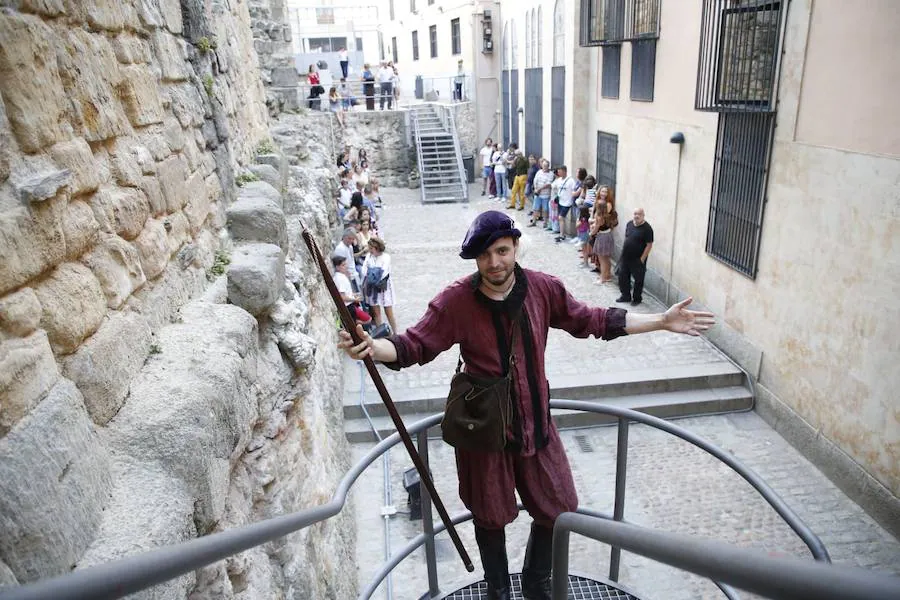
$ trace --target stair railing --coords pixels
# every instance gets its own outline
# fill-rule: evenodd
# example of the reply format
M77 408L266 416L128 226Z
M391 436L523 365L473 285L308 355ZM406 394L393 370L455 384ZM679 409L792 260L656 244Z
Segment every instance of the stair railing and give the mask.
M399 434L395 433L379 443L346 473L337 486L331 500L323 505L149 551L38 582L0 591L0 600L36 600L50 598L57 600L118 599L175 578L249 549L272 541L333 517L343 510L350 489L365 469L389 449L400 442ZM698 447L724 463L749 483L803 541L817 561L826 563L831 561L822 542L759 476L728 453L691 432L663 419L625 408L574 400L550 400L550 408L585 411L614 417L618 425L618 439L614 512L612 516L584 509L580 513L615 522L612 529L583 528L600 534L614 547L610 559L610 579L617 579L620 549L641 553L648 548L617 534L622 532L629 423L635 421L674 435ZM818 567L810 570L810 564L793 561L778 572L779 580L790 578L814 591L821 588L814 580L826 578L830 582L829 595L789 595L782 592L769 596L775 598L827 598L844 599L900 597L900 578L879 575L860 569ZM438 596L437 568L433 537L444 530L442 525L435 526L431 517L431 503L426 494L422 494L423 534L393 556L359 597L369 599L384 576L417 547L425 544L430 596ZM723 580L714 581L729 599L738 597L725 581L748 589L766 585L776 564L750 573L730 561L726 565L703 571L706 576ZM427 465L427 432L440 422L443 415L437 414L408 426L409 435L416 435L421 454ZM472 518L468 512L451 518L455 524ZM677 566L682 563L687 570L694 570L696 563L672 562ZM754 563L764 553L746 550L752 556ZM713 555L721 555L722 544L716 544ZM856 594L855 589L866 590L867 596ZM679 554L685 547L678 543Z
M459 175L463 202L469 202L468 189L468 180L462 158L461 149L458 132L456 126L453 105L443 105L438 105L440 109L439 113L442 125L451 137L453 144L457 168Z
M418 106L410 108L414 135L414 144L416 149L417 163L416 168L419 175L420 198L424 205L426 201L425 193L424 172L424 162L422 150L422 142L420 130Z

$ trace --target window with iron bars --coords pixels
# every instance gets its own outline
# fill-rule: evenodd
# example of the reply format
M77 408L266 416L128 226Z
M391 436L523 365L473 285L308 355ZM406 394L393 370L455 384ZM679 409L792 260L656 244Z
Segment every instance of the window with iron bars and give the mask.
M435 58L438 56L437 43L438 43L437 36L437 32L436 25L429 26L430 48L430 54L431 58Z
M419 52L418 35L418 31L412 31L411 35L412 39L412 61L419 61Z
M461 42L460 19L456 17L456 19L451 20L451 46L453 55L457 55L461 54Z
M597 131L597 137L596 168L596 180L599 185L606 185L614 190L616 183L617 157L618 136L609 132Z
M397 39L396 37L392 37L392 59L394 63L400 62L398 60L398 48Z
M620 81L621 44L610 44L602 46L601 50L602 54L601 81L601 97L609 99L619 99Z
M783 1L759 0L704 0L695 105L696 110L719 112L716 149L710 205L706 251L711 256L750 278L756 278L767 187L767 179L775 120L777 65L781 49L784 23Z
M775 110L775 90L783 15L783 2L767 0L704 0L695 102L695 109L718 112L729 111L767 112Z

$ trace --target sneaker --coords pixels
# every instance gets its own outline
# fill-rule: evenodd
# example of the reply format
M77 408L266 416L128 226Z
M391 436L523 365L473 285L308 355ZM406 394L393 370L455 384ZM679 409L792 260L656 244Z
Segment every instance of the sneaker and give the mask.
M488 199L490 200L494 200L496 197L494 195L490 195Z
M593 273L600 273L600 269L595 267L591 269L592 274Z
M617 301L615 302L631 302L631 298L623 296L621 296L615 300Z

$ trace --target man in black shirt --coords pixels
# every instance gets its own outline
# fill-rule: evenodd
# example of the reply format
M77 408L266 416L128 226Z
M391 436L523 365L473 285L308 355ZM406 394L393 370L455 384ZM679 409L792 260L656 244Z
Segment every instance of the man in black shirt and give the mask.
M616 302L630 302L634 307L642 302L642 294L646 269L646 261L653 245L653 231L650 225L645 220L645 214L643 208L635 208L633 215L633 219L627 223L625 237L621 255L618 266L619 284L621 295ZM632 295L631 282L632 276L634 280L634 290Z

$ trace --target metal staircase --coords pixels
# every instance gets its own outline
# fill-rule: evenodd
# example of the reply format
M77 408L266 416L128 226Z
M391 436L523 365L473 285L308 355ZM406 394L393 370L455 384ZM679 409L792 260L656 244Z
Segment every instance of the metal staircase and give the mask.
M427 103L410 106L420 178L422 203L447 202L468 202L468 189L453 112L450 107L435 103Z

